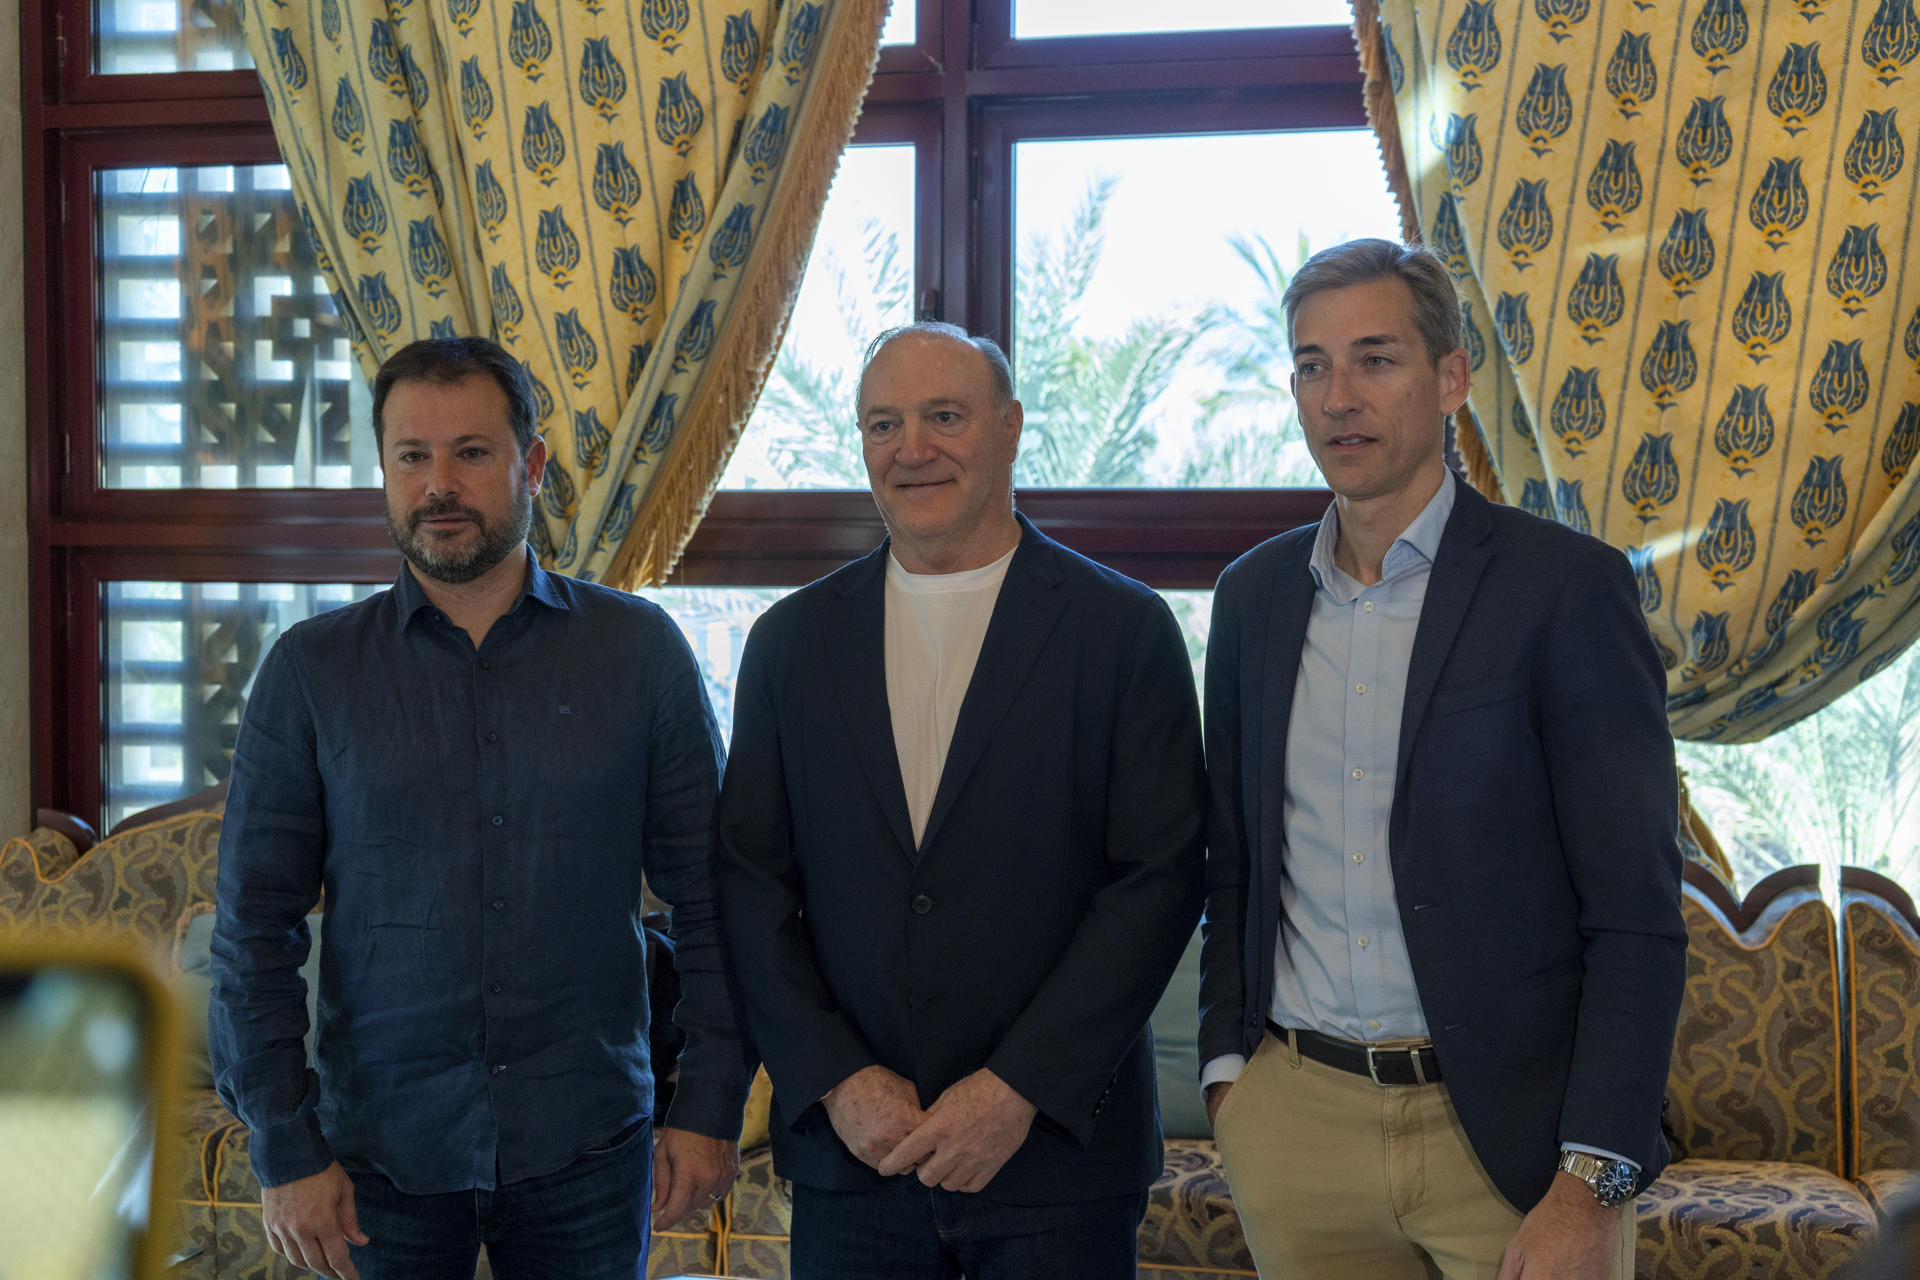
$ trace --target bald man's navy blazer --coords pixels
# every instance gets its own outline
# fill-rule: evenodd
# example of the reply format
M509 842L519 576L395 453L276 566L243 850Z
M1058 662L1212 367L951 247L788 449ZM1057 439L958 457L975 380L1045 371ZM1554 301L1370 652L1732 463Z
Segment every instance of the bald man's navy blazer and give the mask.
M887 546L775 604L753 628L741 665L732 747L721 793L716 860L717 897L746 1036L767 1066L773 1087L772 1144L776 1171L811 1186L858 1189L880 1182L838 1139L817 1100L853 1073L877 1063L913 1082L924 1107L968 1073L987 1067L1040 1110L1027 1139L980 1194L1016 1204L1062 1203L1137 1193L1159 1176L1162 1162L1149 1017L1200 915L1206 793L1191 664L1170 609L1150 590L1045 538L1026 520L991 616L920 843L914 842L886 696L884 631Z

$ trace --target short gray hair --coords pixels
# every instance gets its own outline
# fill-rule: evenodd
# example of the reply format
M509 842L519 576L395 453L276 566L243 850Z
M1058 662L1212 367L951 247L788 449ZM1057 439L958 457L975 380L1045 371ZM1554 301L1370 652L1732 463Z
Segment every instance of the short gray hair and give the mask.
M897 339L912 336L937 336L951 339L970 345L983 356L989 367L997 400L1003 407L1014 398L1013 376L1008 358L1001 347L990 337L972 335L960 326L940 321L919 321L887 329L875 337L866 349L860 372L859 385L863 385L868 367L885 348Z
M1376 238L1352 240L1317 252L1295 271L1282 297L1291 346L1296 313L1303 302L1314 294L1394 277L1405 282L1411 291L1413 320L1431 362L1464 346L1459 298L1448 270L1427 246Z

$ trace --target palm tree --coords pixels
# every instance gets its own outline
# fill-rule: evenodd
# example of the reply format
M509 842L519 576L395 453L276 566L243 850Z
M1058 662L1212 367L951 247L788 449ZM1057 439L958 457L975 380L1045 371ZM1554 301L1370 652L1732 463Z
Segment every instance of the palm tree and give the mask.
M867 341L911 312L912 283L910 269L896 236L876 219L862 219L858 260L848 261L832 244L822 244L820 258L809 267L823 269L832 287L839 332L808 332L805 344L784 340L753 416L753 428L763 436L767 457L787 486L797 488L865 488L855 405L859 370Z
M1017 484L1035 487L1133 486L1147 482L1147 462L1158 439L1152 423L1173 379L1201 339L1218 321L1212 307L1188 314L1171 311L1135 318L1116 338L1093 337L1085 332L1083 303L1105 249L1104 218L1118 181L1108 176L1093 182L1058 236L1036 236L1019 259L1015 296L1015 327L1018 340L1017 391L1025 411L1021 456L1015 472Z
M1743 886L1780 867L1810 862L1822 865L1831 886L1841 865L1859 866L1910 884L1920 865L1920 731L1920 648L1916 648L1830 706L1761 742L1740 747L1680 742L1677 751L1701 810L1723 844Z
M1256 295L1250 307L1228 309L1220 317L1208 355L1223 379L1220 389L1202 400L1194 447L1183 466L1179 482L1184 486L1318 486L1323 482L1307 450L1287 376L1292 362L1283 297L1294 271L1311 255L1312 247L1302 232L1288 260L1262 236L1233 236L1228 243L1256 280Z

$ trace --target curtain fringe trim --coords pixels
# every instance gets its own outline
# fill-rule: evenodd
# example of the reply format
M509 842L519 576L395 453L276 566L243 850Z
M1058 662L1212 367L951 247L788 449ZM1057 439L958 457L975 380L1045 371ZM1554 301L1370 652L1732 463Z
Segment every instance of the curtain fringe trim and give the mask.
M779 178L781 190L769 204L762 235L692 393L690 413L682 421L604 583L625 590L665 583L704 514L771 368L786 329L840 157L855 129L878 58L880 36L888 7L884 0L843 0L842 17L825 39L814 86L808 93Z

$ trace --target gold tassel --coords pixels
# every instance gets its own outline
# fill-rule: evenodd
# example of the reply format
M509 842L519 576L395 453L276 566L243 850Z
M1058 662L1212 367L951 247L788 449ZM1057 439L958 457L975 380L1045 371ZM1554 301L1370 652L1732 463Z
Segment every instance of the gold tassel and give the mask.
M761 237L689 398L689 408L660 462L659 472L603 582L624 590L665 583L705 512L779 349L838 163L857 122L877 60L888 0L839 0L838 20L826 36L815 84L806 96L779 178L781 190L769 204Z

